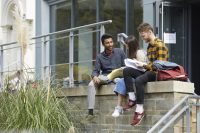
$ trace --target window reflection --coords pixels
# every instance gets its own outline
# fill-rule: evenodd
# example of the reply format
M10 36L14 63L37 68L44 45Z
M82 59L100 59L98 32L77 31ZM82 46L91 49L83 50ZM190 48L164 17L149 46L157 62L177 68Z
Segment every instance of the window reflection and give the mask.
M94 32L95 28L83 28L85 29L81 29L76 33L78 34L74 39L74 62L90 61L86 63L79 63L75 64L74 69L74 80L78 82L84 82L89 79L88 78L91 72L91 70L93 66L91 60L94 60L95 58L96 57L92 55L96 55L96 33ZM76 0L75 5L75 14L74 18L75 22L75 26L79 26L91 24L96 22L96 1L94 0Z
M125 23L126 25L125 19L126 21L125 14L125 2L127 1L123 0L100 0L100 21L108 20L112 20L112 24L108 25L105 26L106 32L107 32L113 35L115 41L116 39L117 41L116 35L119 33L125 33Z
M69 63L69 33L64 33L66 34L59 34L51 37L52 41L50 42L51 46L50 53L50 61L51 65L53 65L51 69L54 77L56 78L54 79L61 79L65 77L68 77L69 73L69 65L67 64L62 64L65 63ZM62 30L69 29L71 26L71 2L65 2L57 5L53 5L51 8L51 28L51 32L54 32ZM59 65L54 65L56 64L61 64Z
M76 0L75 3L75 27L89 24L97 22L96 21L96 0Z

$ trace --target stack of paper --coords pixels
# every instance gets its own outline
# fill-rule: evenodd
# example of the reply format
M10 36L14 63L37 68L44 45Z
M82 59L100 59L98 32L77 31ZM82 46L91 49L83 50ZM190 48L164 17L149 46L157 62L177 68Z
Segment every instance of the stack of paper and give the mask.
M139 67L138 68L136 64L137 62L141 63L141 62L135 59L128 59L128 58L124 60L125 64L127 67L131 67L144 72L146 70L143 68ZM146 64L145 62L144 64ZM142 61L142 63L143 63L143 62Z

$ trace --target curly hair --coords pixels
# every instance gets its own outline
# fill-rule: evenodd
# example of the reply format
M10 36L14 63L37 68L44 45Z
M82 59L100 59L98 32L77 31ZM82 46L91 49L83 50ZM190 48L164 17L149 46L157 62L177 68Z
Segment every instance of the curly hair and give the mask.
M152 26L150 24L146 23L143 23L139 25L137 29L139 33L140 32L145 32L151 30L153 32L154 31Z

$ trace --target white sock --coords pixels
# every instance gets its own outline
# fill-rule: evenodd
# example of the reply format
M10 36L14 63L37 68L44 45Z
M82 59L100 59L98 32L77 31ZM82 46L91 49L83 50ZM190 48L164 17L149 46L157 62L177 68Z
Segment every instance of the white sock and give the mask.
M135 94L134 92L129 92L128 95L129 95L129 99L133 101L137 100L136 99Z
M122 106L118 105L115 107L122 109Z
M144 104L136 104L136 111L134 112L143 113L144 110L143 105Z

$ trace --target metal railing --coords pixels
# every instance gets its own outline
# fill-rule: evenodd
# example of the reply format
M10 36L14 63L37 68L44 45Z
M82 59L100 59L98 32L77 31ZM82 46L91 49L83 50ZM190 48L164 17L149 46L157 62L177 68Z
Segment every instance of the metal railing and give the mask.
M105 30L104 25L107 24L112 23L112 20L106 20L108 21L104 21L86 25L68 29L43 35L34 37L30 39L33 42L28 44L29 45L34 45L39 44L41 48L41 67L39 68L27 68L33 70L40 69L41 71L41 79L44 80L50 76L51 72L51 67L53 67L58 66L62 64L66 64L69 65L68 74L69 72L69 87L73 86L74 84L74 64L86 62L91 62L91 63L95 60L79 61L74 61L74 44L75 37L85 34L92 33L97 33L96 36L98 36L97 39L100 45L101 43L99 38L105 33ZM65 62L60 64L50 64L49 50L50 42L52 42L60 39L64 39L66 38L70 39L69 40L69 62ZM8 43L2 44L0 46L0 60L1 67L0 68L1 77L1 82L2 84L4 79L4 75L6 72L10 72L10 70L5 68L4 63L5 54L5 50L18 48L20 52L20 56L21 56L19 60L16 64L20 65L18 66L20 67L16 67L16 70L11 70L12 71L22 70L23 69L22 58L22 51L20 45L16 42L10 42L12 43ZM80 33L79 34L79 30L84 29L89 29L89 28L93 30ZM55 38L55 36L63 35L64 34L65 36ZM6 68L8 67L9 68L11 66L6 66ZM15 45L15 47L11 46Z
M117 35L117 39L118 43L122 44L119 46L122 48L124 48L125 44L126 46L125 41L125 40L128 36L124 33L118 33ZM128 50L129 49L125 48L124 51L127 57L128 57Z
M162 133L174 122L179 118L186 113L186 124L182 126L186 126L186 133L190 133L191 131L191 124L190 120L191 118L190 114L191 110L191 106L196 106L196 129L197 133L200 133L200 106L199 99L200 101L200 96L195 96L190 95L192 96L186 96L170 110L150 129L147 133ZM195 102L190 103L191 98L196 100L196 104ZM162 126L164 127L161 127Z
M125 45L124 38L125 40L128 36L124 33L121 33L117 34L117 41L123 44L124 45Z

